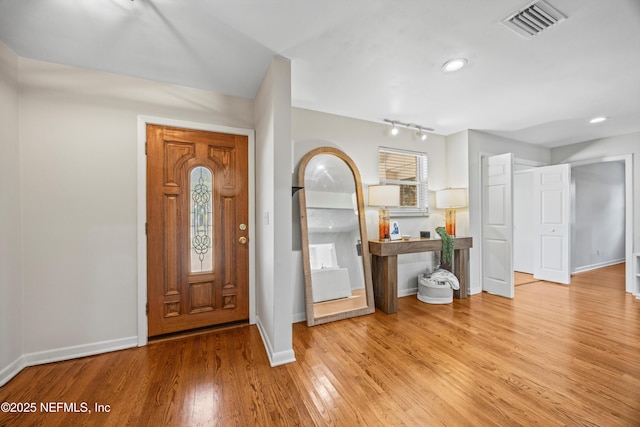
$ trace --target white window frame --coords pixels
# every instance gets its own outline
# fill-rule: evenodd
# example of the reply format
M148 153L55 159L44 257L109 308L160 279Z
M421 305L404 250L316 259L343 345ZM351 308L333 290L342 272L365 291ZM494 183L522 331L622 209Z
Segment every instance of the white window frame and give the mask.
M408 185L416 185L418 188L418 207L399 207L389 208L391 216L428 216L429 212L428 168L428 158L427 153L380 146L378 152L378 165L380 165L380 155L383 153L389 153L398 154L416 157L418 164L418 174L420 175L414 184L410 181L383 179L383 175L379 168L378 175L380 184Z

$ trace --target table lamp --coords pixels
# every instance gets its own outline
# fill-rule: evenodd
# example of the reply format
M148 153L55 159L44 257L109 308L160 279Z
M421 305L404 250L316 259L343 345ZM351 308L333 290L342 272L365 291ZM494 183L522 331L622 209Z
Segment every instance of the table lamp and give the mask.
M436 192L436 206L441 209L446 209L446 233L454 237L456 234L456 208L466 207L466 188L450 188L442 190Z
M396 207L400 205L400 187L397 185L370 185L368 188L369 193L368 204L370 206L375 206L380 208L378 212L379 222L379 239L390 239L390 234L389 225L390 215L388 209L390 207Z

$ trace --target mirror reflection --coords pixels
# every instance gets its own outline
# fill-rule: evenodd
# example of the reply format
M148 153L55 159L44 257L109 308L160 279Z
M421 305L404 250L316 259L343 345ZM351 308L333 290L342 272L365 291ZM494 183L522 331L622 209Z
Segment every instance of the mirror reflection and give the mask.
M307 324L312 325L374 312L373 297L371 289L370 269L361 186L358 172L351 159L339 150L323 146L306 155L301 162L299 174L300 186L305 187L301 199L301 221L303 256L307 305Z

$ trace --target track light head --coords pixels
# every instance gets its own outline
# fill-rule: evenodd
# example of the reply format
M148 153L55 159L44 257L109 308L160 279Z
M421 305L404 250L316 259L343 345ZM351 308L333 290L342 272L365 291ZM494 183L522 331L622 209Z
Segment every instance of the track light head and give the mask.
M415 127L413 128L417 129L416 136L420 138L420 140L424 141L426 140L428 136L425 131L425 129L429 129L416 124L410 124L410 126Z
M384 119L383 121L392 125L390 132L392 136L396 136L399 132L399 130L397 126L395 125L400 122L398 122L391 120L387 119Z

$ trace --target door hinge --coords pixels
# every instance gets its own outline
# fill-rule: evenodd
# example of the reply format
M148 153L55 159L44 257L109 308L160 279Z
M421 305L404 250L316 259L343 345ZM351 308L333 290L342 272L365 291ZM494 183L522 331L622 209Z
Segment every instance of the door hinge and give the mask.
M148 149L148 143L149 142L145 141L145 155L147 155Z
M146 313L147 317L149 313L149 305L150 304L146 303Z
M145 223L145 235L148 235L148 223Z

